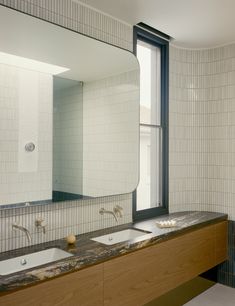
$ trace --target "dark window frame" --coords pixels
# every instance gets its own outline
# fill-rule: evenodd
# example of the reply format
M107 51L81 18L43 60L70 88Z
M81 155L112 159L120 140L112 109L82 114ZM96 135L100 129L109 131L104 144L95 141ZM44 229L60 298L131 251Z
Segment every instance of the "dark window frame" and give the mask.
M143 29L137 26L134 26L133 31L133 52L136 56L137 50L137 41L140 40L157 47L161 49L161 116L162 138L162 207L156 207L143 210L137 211L137 194L136 189L133 193L132 201L133 203L133 221L136 221L149 218L152 218L159 215L168 214L168 207L169 197L168 193L169 187L168 188L169 170L169 41L160 37L154 34L154 28L150 33L149 27L144 25L146 30ZM159 31L155 31L156 34L159 34Z

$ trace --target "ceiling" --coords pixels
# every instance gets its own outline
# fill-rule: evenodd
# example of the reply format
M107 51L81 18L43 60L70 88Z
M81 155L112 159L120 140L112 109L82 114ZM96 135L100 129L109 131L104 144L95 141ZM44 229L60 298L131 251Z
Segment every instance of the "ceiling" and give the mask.
M235 41L235 0L117 0L83 0L83 2L132 25L139 22L143 22L169 35L174 38L174 44L184 47L193 48L205 48L218 46L230 43Z

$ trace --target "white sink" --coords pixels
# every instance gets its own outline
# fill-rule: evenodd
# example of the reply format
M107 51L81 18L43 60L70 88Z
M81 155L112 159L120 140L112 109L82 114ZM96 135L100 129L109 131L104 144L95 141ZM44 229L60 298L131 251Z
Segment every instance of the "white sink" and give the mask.
M74 256L73 255L67 252L57 248L51 248L42 251L36 252L13 258L1 261L0 262L0 275L6 275L24 270L42 265L48 263L72 256Z
M91 239L92 240L107 245L112 245L118 243L123 242L134 239L135 238L143 236L150 234L139 230L131 229L126 229L128 230L124 230L117 232L101 236L96 237Z

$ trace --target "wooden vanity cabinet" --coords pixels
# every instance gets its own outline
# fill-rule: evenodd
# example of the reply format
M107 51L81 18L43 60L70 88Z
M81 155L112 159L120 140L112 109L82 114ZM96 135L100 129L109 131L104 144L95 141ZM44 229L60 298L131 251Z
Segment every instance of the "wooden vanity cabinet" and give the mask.
M121 306L125 305L132 306L140 306L152 300L215 266L223 261L227 259L227 221L225 221L196 230L155 245L104 263L104 306Z
M103 305L103 265L101 264L59 277L22 290L17 291L0 297L0 305L3 306L99 306Z
M150 301L217 265L227 259L227 221L223 221L208 226L185 233L165 241L110 260L103 263L38 284L0 297L0 306L6 306L106 306L141 306Z

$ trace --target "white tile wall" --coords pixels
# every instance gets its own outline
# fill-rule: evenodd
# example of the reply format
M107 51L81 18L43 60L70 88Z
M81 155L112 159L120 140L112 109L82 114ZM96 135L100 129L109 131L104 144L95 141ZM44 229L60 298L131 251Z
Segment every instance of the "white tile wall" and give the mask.
M32 118L28 116L27 110L22 110L19 98L19 89L27 93L30 89L26 86L20 89L20 84L25 77L26 70L7 65L0 64L0 160L0 205L10 204L29 201L44 200L51 199L51 193L52 185L51 181L52 175L52 143L51 145L52 135L52 80L50 75L32 71L30 77L35 76L38 93L38 99L40 102L37 106L37 118L32 123ZM33 160L33 169L29 168L28 161L25 157L24 145L26 140L36 142L36 146L37 154ZM28 138L22 139L21 129L27 132ZM36 120L41 128L39 129L33 124ZM25 117L20 121L20 115Z
M170 164L170 211L189 210L204 210L228 213L230 219L235 220L235 209L234 205L235 197L235 110L235 43L227 46L206 50L190 50L177 48L172 46L170 50Z

